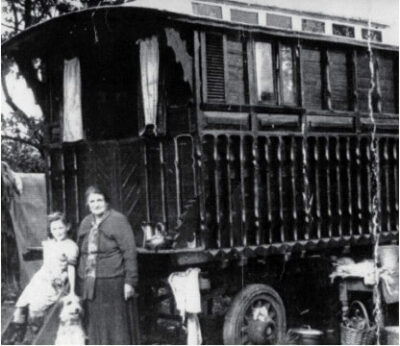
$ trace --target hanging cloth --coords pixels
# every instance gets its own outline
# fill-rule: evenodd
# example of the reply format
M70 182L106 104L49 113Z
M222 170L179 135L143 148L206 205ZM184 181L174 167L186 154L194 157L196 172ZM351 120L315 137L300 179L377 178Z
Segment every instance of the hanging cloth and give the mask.
M187 51L186 46L186 42L181 38L180 33L173 28L165 28L165 32L167 40L167 45L171 47L174 52L176 61L180 63L183 71L183 79L190 84L191 89L193 89L193 59Z
M200 345L202 342L202 338L199 320L197 314L201 312L201 303L199 279L200 268L190 268L184 272L175 272L169 275L168 281L171 287L176 303L176 307L179 311L184 323L186 319L187 337L187 345Z
M63 87L63 142L75 142L84 139L82 116L81 95L81 76L80 63L78 58L74 58L70 60L64 60Z
M139 40L140 48L140 59L141 81L144 116L144 128L140 132L141 136L146 129L147 128L151 128L156 135L157 131L157 117L158 95L159 71L160 60L159 45L158 40L156 36L153 36L144 40Z

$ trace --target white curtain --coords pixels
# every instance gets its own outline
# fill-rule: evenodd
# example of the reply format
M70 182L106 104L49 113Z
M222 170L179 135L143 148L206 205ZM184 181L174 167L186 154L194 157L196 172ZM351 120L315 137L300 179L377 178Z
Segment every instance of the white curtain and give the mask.
M159 66L159 44L156 36L151 36L153 37L144 40L140 40L140 59L141 75L142 97L143 95L144 122L145 128L149 125L153 125L155 134L157 132L156 123L157 114L158 96Z
M81 94L81 76L80 63L78 58L74 58L70 60L64 60L63 87L63 142L73 142L81 140L84 138L83 124L82 119Z

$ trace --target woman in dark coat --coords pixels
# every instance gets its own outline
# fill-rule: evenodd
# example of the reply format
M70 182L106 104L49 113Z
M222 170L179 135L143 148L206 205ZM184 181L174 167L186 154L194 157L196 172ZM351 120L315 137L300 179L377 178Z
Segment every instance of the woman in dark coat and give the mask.
M78 245L81 253L78 268L79 286L80 294L83 299L86 310L85 318L87 326L87 332L90 344L132 344L134 340L131 334L127 300L134 296L138 278L136 249L133 231L126 217L120 213L110 208L108 198L102 190L92 185L87 190L85 195L90 214L85 217L81 223L78 234Z

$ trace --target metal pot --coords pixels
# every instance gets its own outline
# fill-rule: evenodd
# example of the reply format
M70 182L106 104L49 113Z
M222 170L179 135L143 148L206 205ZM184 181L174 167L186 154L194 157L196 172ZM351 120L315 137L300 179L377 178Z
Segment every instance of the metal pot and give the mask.
M295 335L299 338L298 339L299 344L304 345L317 345L321 344L321 338L323 334L323 332L319 330L315 329L313 329L309 326L305 326L305 327L290 329L290 333Z

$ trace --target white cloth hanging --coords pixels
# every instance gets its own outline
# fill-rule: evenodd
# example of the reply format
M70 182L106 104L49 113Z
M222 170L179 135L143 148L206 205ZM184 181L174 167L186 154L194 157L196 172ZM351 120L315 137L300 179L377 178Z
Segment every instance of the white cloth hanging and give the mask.
M199 345L202 343L202 339L200 325L197 314L201 312L201 302L199 280L200 268L190 268L184 272L177 272L170 274L168 281L174 295L177 311L178 309L184 322L186 318L187 327L187 345Z
M145 129L148 125L154 126L154 133L156 133L156 127L158 99L159 66L160 62L159 45L158 40L156 36L153 36L144 40L139 40L140 44L140 56L141 78L142 93L144 114L144 123L145 127L140 134L142 134Z
M84 139L83 123L82 118L81 93L81 72L79 58L74 58L70 60L64 60L63 87L63 142L75 142Z
M200 324L197 314L188 314L187 321L187 345L201 345L202 343L202 338Z

